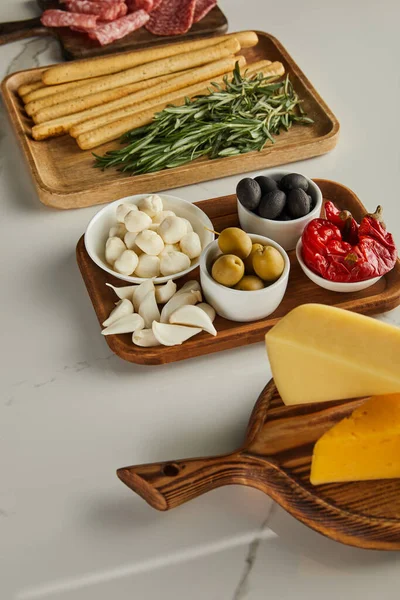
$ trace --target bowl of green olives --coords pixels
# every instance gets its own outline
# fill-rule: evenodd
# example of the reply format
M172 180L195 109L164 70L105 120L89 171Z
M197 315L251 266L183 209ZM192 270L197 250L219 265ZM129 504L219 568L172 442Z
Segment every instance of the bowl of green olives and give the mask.
M301 174L289 172L278 171L268 173L268 176L248 177L239 181L236 189L238 214L241 228L248 233L254 233L268 237L277 242L286 250L295 249L305 227L311 220L320 216L323 202L322 192L318 186L310 179Z
M221 232L218 239L208 245L202 253L200 259L200 280L203 293L207 301L221 317L234 321L241 322L255 321L266 317L275 311L283 299L287 286L290 268L290 263L288 255L280 245L272 239L254 234L248 234L237 227L231 227Z

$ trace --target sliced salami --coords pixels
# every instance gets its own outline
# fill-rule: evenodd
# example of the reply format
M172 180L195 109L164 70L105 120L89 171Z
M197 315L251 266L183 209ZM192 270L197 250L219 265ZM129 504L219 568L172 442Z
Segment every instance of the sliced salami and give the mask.
M217 4L217 0L196 0L196 5L193 20L194 23L196 23L203 19Z
M159 36L178 35L186 33L192 27L195 8L196 4L196 0L163 0L159 6L151 12L150 19L145 28L152 33Z
M96 40L102 45L106 45L118 39L122 38L128 34L140 28L148 22L149 18L148 13L143 10L140 10L127 15L112 22L107 23L98 27L93 31L89 32L89 38Z
M94 30L98 19L98 15L90 15L75 13L54 9L50 9L43 12L41 19L42 25L49 27L67 27L72 26L82 28L86 30Z
M119 13L117 16L117 18L120 18L126 15L128 11L128 8L125 2L121 2L119 6Z
M75 13L89 14L98 15L100 21L112 21L120 16L120 6L126 6L124 2L116 3L108 3L107 1L79 0L66 0L66 6L69 11Z
M138 10L144 10L148 13L149 13L153 10L154 4L154 0L127 0L128 13L129 12L134 12Z

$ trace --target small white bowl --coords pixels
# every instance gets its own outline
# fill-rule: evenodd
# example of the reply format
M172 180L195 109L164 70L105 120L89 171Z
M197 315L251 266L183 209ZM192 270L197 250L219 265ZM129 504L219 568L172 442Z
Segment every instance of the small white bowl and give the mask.
M266 317L275 311L283 299L287 286L290 268L290 263L288 255L280 245L271 239L258 235L250 234L253 243L259 243L263 245L270 245L277 249L283 256L285 264L283 273L278 280L264 289L253 291L247 291L237 290L223 286L215 281L210 274L214 259L221 255L217 240L213 242L203 251L200 261L200 280L203 293L207 301L221 317L234 321L245 322L255 321Z
M323 197L320 188L310 179L306 177L309 184L308 194L312 197L314 203L314 207L308 214L303 217L289 221L283 221L266 219L250 211L246 208L237 200L237 206L239 219L241 228L250 233L254 233L268 237L272 239L282 246L286 250L290 250L294 249L305 227L311 220L320 216L323 202ZM285 171L276 171L278 172L266 173L266 176L278 181L284 176L293 172Z
M84 238L85 247L91 259L103 270L121 280L136 284L144 283L145 278L121 275L112 269L105 259L105 245L111 227L117 224L116 215L116 209L119 204L123 203L138 204L140 200L149 196L151 194L142 194L121 198L109 204L100 210L91 220L86 230ZM171 210L179 216L189 220L195 232L199 235L203 249L214 240L214 234L205 228L213 230L213 225L209 218L201 209L187 201L175 196L164 194L158 194L162 198L164 210ZM200 261L200 257L191 261L191 266L187 269L172 275L153 278L154 284L161 284L182 277L196 268Z
M380 280L381 276L357 282L352 282L348 283L344 282L333 282L318 275L308 268L303 259L302 254L302 241L300 238L296 247L296 257L303 271L308 278L316 284L325 289L332 291L341 293L356 292L363 290L371 286Z

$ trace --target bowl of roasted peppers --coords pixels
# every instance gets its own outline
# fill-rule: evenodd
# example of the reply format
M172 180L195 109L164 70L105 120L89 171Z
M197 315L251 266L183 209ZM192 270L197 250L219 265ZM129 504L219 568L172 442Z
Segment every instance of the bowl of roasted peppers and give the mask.
M387 231L382 219L382 209L379 205L375 212L364 216L360 224L354 219L349 211L337 209L332 202L325 202L325 218L316 218L309 222L305 228L296 246L296 253L298 261L303 271L314 283L328 290L339 292L356 292L364 289L374 284L394 267L397 259L397 251L392 235Z

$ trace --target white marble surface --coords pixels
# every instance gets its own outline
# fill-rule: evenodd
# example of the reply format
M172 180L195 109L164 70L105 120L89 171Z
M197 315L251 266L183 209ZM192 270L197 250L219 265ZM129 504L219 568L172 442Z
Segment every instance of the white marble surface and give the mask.
M260 492L238 487L222 488L168 513L155 512L117 480L114 469L122 465L229 451L241 442L251 408L270 375L262 344L165 367L139 368L114 357L99 334L99 327L75 263L74 246L96 208L61 213L43 207L34 193L22 158L2 110L0 136L0 190L1 335L2 345L0 415L0 599L5 600L61 599L70 600L154 600L159 597L183 600L277 600L398 599L400 581L399 554L354 550L324 538L295 521ZM400 244L400 228L398 191L400 126L397 117L400 95L398 68L400 6L397 0L338 0L334 3L310 0L275 3L258 0L221 0L220 4L228 16L231 30L258 28L273 32L287 47L341 121L341 140L336 150L325 156L292 166L310 176L339 180L355 190L370 210L382 202L391 228ZM60 60L58 44L50 39L35 39L0 47L0 75ZM232 192L239 175L178 190L191 202ZM39 13L34 3L0 1L0 21L27 18ZM380 317L400 325L399 309Z

